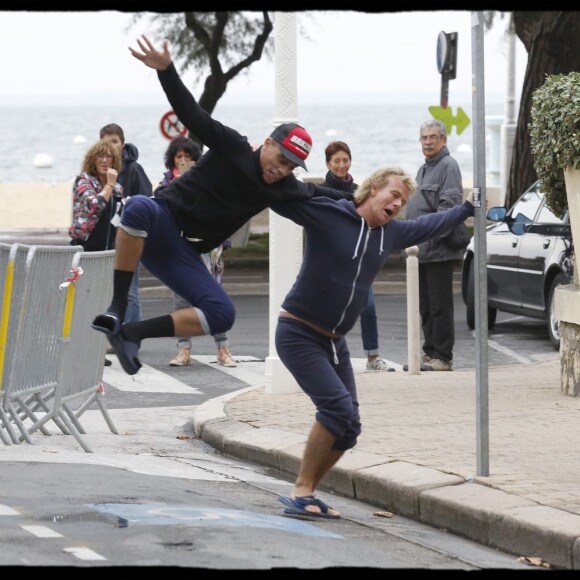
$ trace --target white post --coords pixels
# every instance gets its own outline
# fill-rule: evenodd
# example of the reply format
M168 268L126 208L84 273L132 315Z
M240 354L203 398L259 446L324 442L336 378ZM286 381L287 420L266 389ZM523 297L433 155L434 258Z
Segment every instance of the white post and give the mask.
M419 246L413 246L405 249L407 255L406 264L407 286L407 309L408 355L408 372L411 374L419 374L420 370L420 324L419 301L419 281L418 260Z
M503 206L505 202L508 178L510 171L517 127L515 113L516 109L515 88L515 73L516 69L515 60L515 33L513 27L513 15L510 16L507 33L507 90L505 108L505 121L501 127L501 146L500 189L500 205Z
M302 228L290 221L279 216L270 210L269 215L269 334L269 355L266 359L266 375L271 375L271 380L266 387L266 392L275 394L295 392L301 389L278 357L275 346L275 331L281 304L296 278L302 262L303 246ZM273 123L274 127L284 123L297 122L296 27L296 13L278 12L275 15L275 117Z
M488 184L499 186L500 182L500 132L503 116L499 115L487 115L485 119L487 134L489 138L489 166L487 170Z

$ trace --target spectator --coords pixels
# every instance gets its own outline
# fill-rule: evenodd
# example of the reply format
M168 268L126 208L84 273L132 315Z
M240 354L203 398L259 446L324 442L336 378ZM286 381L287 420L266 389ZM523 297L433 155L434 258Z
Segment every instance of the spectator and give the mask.
M445 240L448 235L442 235L419 244L418 260L419 264L419 286L420 314L424 341L422 347L421 370L453 371L453 349L455 340L454 325L453 280L453 271L456 264L462 257L463 251L448 247ZM425 162L418 171L416 179L417 185L417 194L410 200L406 212L407 219L414 219L423 215L445 211L463 203L463 190L461 173L457 162L451 156L447 147L446 124L439 120L428 120L420 125L420 140Z
M143 168L138 162L139 153L137 147L131 143L126 143L123 129L117 123L110 123L100 129L100 138L108 141L120 149L122 157L122 167L118 177L118 182L123 188L125 198L138 195L152 196L152 185ZM140 286L139 264L135 271L129 293L129 299L125 321L130 322L136 322L142 320L142 315L139 284Z
M84 157L81 167L81 172L76 176L73 186L73 222L68 230L71 238L71 245L81 245L85 251L98 251L114 249L115 245L116 227L119 222L122 206L123 188L118 182L118 173L121 168L121 154L117 147L104 140L100 140L89 148ZM105 365L109 367L112 363L109 359L105 359Z

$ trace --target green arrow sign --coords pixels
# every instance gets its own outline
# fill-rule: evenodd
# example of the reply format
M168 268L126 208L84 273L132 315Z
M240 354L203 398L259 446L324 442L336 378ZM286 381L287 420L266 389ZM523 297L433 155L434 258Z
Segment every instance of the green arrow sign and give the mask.
M432 106L428 108L433 118L443 121L446 125L447 133L451 134L452 128L455 124L457 135L460 135L470 123L470 119L460 106L457 109L457 115L454 116L451 107Z

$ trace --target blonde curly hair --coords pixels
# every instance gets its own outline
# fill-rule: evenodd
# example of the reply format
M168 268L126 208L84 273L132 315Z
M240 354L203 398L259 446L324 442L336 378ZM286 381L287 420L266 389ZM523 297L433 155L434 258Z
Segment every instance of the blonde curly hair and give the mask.
M113 156L113 160L112 167L118 172L120 172L122 164L121 154L119 150L108 141L101 139L91 146L85 155L80 170L94 176L98 175L96 164L96 156L99 154L108 154Z

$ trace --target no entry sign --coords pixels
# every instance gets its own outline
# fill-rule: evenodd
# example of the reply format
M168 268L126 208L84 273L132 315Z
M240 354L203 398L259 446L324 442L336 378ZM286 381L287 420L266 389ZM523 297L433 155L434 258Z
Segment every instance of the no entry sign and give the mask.
M187 130L183 125L178 119L174 111L170 111L165 113L161 119L160 125L160 129L163 136L168 139L171 140L178 136L186 136Z

